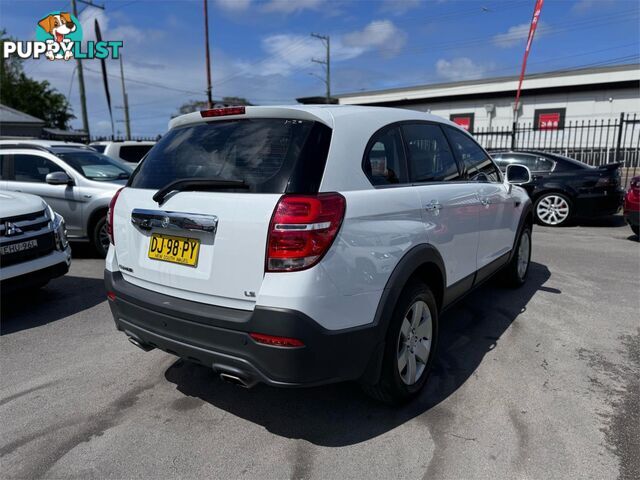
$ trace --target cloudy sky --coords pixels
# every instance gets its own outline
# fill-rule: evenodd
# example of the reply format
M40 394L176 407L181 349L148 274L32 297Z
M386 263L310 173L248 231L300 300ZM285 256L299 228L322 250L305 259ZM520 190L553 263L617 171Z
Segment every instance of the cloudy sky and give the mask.
M465 1L443 0L209 0L210 37L214 97L242 96L257 104L295 104L295 97L324 94L322 65L311 62L311 58L325 56L323 44L309 35L313 32L331 36L333 94L518 74L534 0L475 0ZM133 135L150 136L166 131L167 121L185 101L205 99L204 32L203 1L96 0L105 10L79 4L85 39L93 39L94 21L98 19L104 40L123 40L122 50ZM541 23L529 61L529 72L637 62L640 54L639 3L635 0L546 0L541 17ZM0 0L0 27L17 40L34 40L37 21L53 10L69 11L70 1ZM46 80L70 98L74 113L80 118L79 94L74 62L50 61L43 59L25 62L26 74L40 80ZM97 59L84 62L92 136L112 133ZM110 88L114 106L121 107L122 101L118 62L108 61ZM116 130L124 132L122 108L114 108ZM72 124L76 129L82 125L78 117Z

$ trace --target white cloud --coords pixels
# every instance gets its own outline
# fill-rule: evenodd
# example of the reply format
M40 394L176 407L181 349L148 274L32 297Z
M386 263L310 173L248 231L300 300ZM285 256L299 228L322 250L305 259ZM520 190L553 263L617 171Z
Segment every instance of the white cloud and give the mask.
M296 13L307 9L316 10L320 8L324 2L324 0L272 0L264 6L264 11L269 12L277 12L287 14Z
M221 9L227 12L234 13L246 11L251 5L251 0L215 0L216 5Z
M386 55L392 56L398 53L402 48L406 41L406 34L396 27L394 23L388 20L382 20L380 21L374 21L370 23L362 30L354 32L344 35L343 40L344 45L348 47L360 48L364 51L376 48Z
M451 60L439 59L436 63L436 72L439 77L449 81L456 81L480 78L488 69L492 68L492 64L483 65L474 63L472 60L466 57L460 57Z
M387 12L396 15L401 15L412 9L419 7L420 5L424 3L423 0L383 0L383 2L380 10L383 12Z
M286 34L278 34L265 37L262 41L262 48L268 55L265 59L257 63L238 62L237 66L248 75L260 76L277 74L286 76L307 66L312 69L314 65L311 61L312 58L324 59L326 52L324 45L321 41L310 36ZM366 52L376 50L385 55L394 55L403 47L407 35L400 30L389 20L372 22L363 29L340 36L332 36L331 49L331 62L337 62L352 59L360 56Z
M609 6L614 4L614 0L579 0L573 5L572 10L579 13L583 13L595 7Z
M523 45L528 37L530 27L530 23L525 23L516 25L509 28L506 33L497 34L493 38L493 44L501 48L510 48L519 45ZM546 34L551 29L542 22L539 22L536 31L536 38Z

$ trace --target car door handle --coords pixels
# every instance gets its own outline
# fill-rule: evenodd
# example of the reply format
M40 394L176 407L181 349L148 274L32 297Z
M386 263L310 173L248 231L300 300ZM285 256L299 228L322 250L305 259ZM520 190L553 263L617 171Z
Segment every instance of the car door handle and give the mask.
M425 210L429 212L433 212L437 215L442 207L442 205L436 200L432 200L431 202L424 206Z

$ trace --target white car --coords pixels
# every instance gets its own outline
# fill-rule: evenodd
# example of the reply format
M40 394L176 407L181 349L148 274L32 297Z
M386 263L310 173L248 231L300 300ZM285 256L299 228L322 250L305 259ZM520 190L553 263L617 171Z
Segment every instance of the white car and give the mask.
M48 148L52 147L59 148L78 148L88 150L94 150L93 148L85 144L76 142L61 141L40 139L34 139L26 138L24 139L19 138L13 139L0 140L0 146L7 145L21 144L22 145L31 145L37 147L43 147Z
M57 214L40 198L34 195L0 190L0 289L3 295L18 289L43 287L49 280L67 274L71 261L71 251L67 240L64 220Z
M511 166L504 177L488 155L467 132L447 120L412 110L349 106L295 106L287 107L229 107L188 114L172 119L168 132L111 202L108 218L112 242L106 260L105 281L116 326L143 350L157 348L212 368L225 380L248 387L260 381L274 386L303 386L358 379L372 395L387 402L400 402L416 395L425 383L434 358L440 311L500 270L513 286L525 283L530 262L532 213L527 192L513 183L526 183L531 177L527 167Z
M89 146L112 158L121 160L130 164L137 164L157 142L149 141L99 141L97 142L92 142Z

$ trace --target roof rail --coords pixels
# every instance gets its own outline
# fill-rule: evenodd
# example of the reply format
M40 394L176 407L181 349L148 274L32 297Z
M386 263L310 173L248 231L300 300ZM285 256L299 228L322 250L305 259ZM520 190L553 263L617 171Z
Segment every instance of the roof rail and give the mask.
M31 144L25 143L18 143L14 144L0 144L0 149L27 149L38 150L47 152L51 153L51 149L47 147L40 145Z

